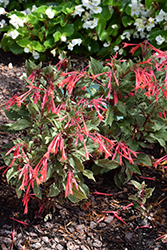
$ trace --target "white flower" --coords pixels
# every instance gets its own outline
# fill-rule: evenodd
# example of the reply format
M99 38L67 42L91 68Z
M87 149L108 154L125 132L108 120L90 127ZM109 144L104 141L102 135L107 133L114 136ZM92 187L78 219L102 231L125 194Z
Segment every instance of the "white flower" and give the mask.
M123 49L120 49L119 52L120 55L122 55L123 51Z
M89 21L91 22L90 28L92 29L96 27L98 23L98 19L94 18L93 21Z
M133 15L139 16L140 12L141 11L140 6L138 2L134 2L131 4L128 5L131 7L131 16L135 16Z
M108 7L111 14L111 16L114 12L114 10L113 6L109 5Z
M51 50L50 52L53 56L54 58L56 55L56 49Z
M0 22L0 28L3 28L6 24L6 22L3 18Z
M31 12L30 8L28 8L25 10L20 12L26 15L30 14Z
M29 51L30 53L29 48L25 47L24 50L25 53L29 53Z
M101 13L102 12L102 8L97 6L92 6L90 7L91 13L90 11L91 14L96 13L94 14Z
M0 8L0 15L2 15L6 13L5 9L1 7Z
M18 35L19 37L19 34L17 30L13 30L15 31L10 31L8 34L8 36L12 37L12 39L16 39L17 37Z
M150 17L148 20L148 22L146 26L147 31L151 31L151 29L155 26L155 22L154 18Z
M164 20L164 18L167 22L167 13L166 13L161 9L159 13L156 17L157 18L155 18L157 22L160 22Z
M160 35L156 37L155 40L156 40L158 45L161 45L165 40L165 38Z
M146 33L143 31L141 31L140 34L140 36L142 39L146 37Z
M21 19L16 15L14 14L9 17L11 18L9 22L17 29L20 27L23 27L24 26L24 22L27 21L25 19Z
M90 21L85 21L83 25L83 28L87 29L90 28L91 24Z
M117 29L118 27L118 25L117 24L113 24L111 27L114 29Z
M113 49L115 52L119 50L119 46L117 45L116 46L115 45Z
M137 31L133 33L133 38L139 38L139 35Z
M9 0L0 0L0 4L3 4L4 6L5 9L8 4L9 4Z
M145 27L146 19L144 18L137 18L134 24L135 26L136 24L137 31L144 31Z
M47 18L52 19L55 15L55 14L49 7L45 12L45 14L49 17Z
M31 12L32 10L32 12L36 10L37 9L36 5L33 5L32 8Z
M35 51L32 51L32 54L33 58L37 60L39 57L39 53Z
M69 43L67 47L68 47L68 49L72 51L74 46L72 43Z
M60 39L61 39L61 41L65 42L67 40L66 36L64 36L62 35Z
M88 28L92 29L96 27L98 22L98 19L93 18L95 19L88 21L87 21L83 24L83 28L89 29Z
M129 32L125 32L121 35L121 39L124 40L126 37L129 41L130 39L130 33Z
M89 0L82 0L82 4L87 8L89 9L92 4L91 3Z
M83 41L79 38L77 39L73 39L71 42L71 43L73 46L78 45L80 46L82 42Z
M84 21L88 21L91 17L90 13L86 11L84 15L82 15L82 19L80 20Z
M92 4L96 6L98 6L101 2L101 0L92 0Z
M105 42L103 45L103 47L109 47L110 46L110 42Z
M81 7L83 6L81 5L77 5L79 6L75 6L75 7L74 15L78 15L81 16L82 14L83 11L84 13L85 9Z
M167 30L167 22L165 22L164 25L164 30Z

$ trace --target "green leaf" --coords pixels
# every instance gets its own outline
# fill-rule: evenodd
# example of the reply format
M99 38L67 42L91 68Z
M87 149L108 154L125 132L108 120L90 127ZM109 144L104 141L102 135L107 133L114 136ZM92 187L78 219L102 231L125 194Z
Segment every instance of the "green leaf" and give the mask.
M111 6L115 4L115 0L104 0L103 3L103 5L111 5Z
M39 12L40 13L45 14L45 12L48 8L48 6L47 5L43 5L39 7L35 10L35 12Z
M11 109L9 110L5 109L4 112L5 110L5 115L7 116L9 120L14 121L16 121L19 117L20 119L20 115L18 114L19 113Z
M103 71L103 67L101 63L97 60L91 57L90 58L91 60L89 62L89 69L92 75L96 75L102 73Z
M138 182L134 180L131 180L132 184L139 190L141 189L141 184Z
M110 34L105 30L104 30L99 34L99 38L101 42L102 41L107 40ZM105 49L106 49L106 48L105 47Z
M22 194L22 190L19 190L17 187L15 190L18 198L20 198Z
M34 185L33 191L37 198L38 197L40 200L42 197L40 189L40 186L39 185L37 186L36 182Z
M59 41L61 37L61 33L58 31L53 34L54 40L55 42Z
M104 29L105 29L106 25L106 20L104 18L100 18L98 21L98 25L96 27L96 31L99 36Z
M124 103L122 101L118 101L118 104L116 105L118 110L124 115L126 115L126 109Z
M111 17L112 16L111 11L110 11L108 6L104 6L102 9L102 10L101 14L103 18L105 18L106 21L108 21Z
M24 48L28 46L26 45L28 45L32 42L27 38L22 38L24 39L20 39L15 42L19 45L19 46Z
M130 163L126 160L125 160L127 168L134 173L141 174L141 173L138 166L136 164L132 164Z
M10 124L10 129L8 130L13 130L17 131L30 127L31 123L27 120L26 119L22 119L17 122Z
M54 183L50 186L50 190L48 195L46 196L48 197L52 197L57 196L60 192L59 188L57 187L55 183Z
M166 37L167 36L165 31L164 30L160 30L160 28L156 28L152 29L149 33L149 40L154 40L157 36L161 35L162 37Z
M45 48L39 43L41 42L36 41L32 41L31 44L32 49L33 49L39 52L44 52L45 50Z
M74 32L74 24L66 24L65 27L62 27L57 30L63 35L61 36L67 36L65 37L71 36Z
M111 106L110 105L108 109L107 109L105 122L107 125L111 125L114 119L114 113Z
M76 202L80 201L84 199L87 199L87 195L86 197L84 190L80 187L78 187L78 191L75 186L74 184L72 190L73 191L73 195L69 195L68 197L72 202Z
M110 170L115 169L120 165L119 162L115 161L112 161L108 159L98 159L100 160L96 160L95 163L96 165L102 167L102 168L106 168Z
M139 153L138 155L137 153L137 159L136 157L135 163L139 163L142 164L146 166L151 166L152 164L150 159L149 156L143 153Z
M132 18L129 16L123 16L121 19L124 26L124 27L128 27L130 25L128 24L132 22Z
M145 5L147 9L149 9L151 5L154 0L145 0Z
M14 43L9 44L9 49L10 49L12 53L17 55L18 54L22 54L24 52L23 48L20 47L17 43L13 42Z
M6 176L8 183L11 179L11 178L15 177L18 173L17 167L14 167L14 166L10 168L7 172Z
M73 155L72 154L73 161L74 159L74 164L73 164L76 169L82 172L84 171L84 166L81 161L80 159ZM71 164L71 161L70 162Z
M84 170L83 174L90 179L94 180L95 181L96 181L93 175L93 172L91 170L85 169L87 170Z

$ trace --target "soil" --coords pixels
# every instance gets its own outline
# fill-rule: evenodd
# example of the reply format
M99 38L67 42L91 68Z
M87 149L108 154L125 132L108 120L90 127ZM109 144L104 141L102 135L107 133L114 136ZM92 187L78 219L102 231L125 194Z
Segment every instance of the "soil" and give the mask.
M125 184L122 189L118 189L114 184L112 171L102 176L96 176L96 182L85 179L86 184L90 187L90 194L87 201L77 204L73 204L67 201L63 205L57 200L53 202L52 213L47 216L40 213L40 202L35 199L30 201L28 214L24 214L24 210L21 199L18 199L14 189L11 185L6 182L5 176L2 175L3 169L0 170L0 249L4 250L11 249L17 250L34 249L47 250L51 249L66 250L74 249L89 250L122 250L148 250L163 250L167 249L167 201L166 197L167 187L167 175L163 169L145 166L140 168L142 175L134 175L133 179L141 183L144 179L148 187L155 187L153 194L146 203L153 206L147 216L142 217L140 211L132 206L125 209L123 208L132 202L127 198L132 194L136 193L135 187L130 183ZM24 82L21 78L22 74L26 71L24 65L26 59L0 50L0 78L1 82L0 87L0 125L9 122L4 112L5 102L17 92L24 90ZM0 130L0 152L4 152L6 144L11 142L17 135L10 134ZM149 152L154 159L160 156L161 149L158 148L158 155L155 147ZM99 195L93 192L96 191L113 195ZM4 165L2 157L0 157L0 167ZM117 211L119 218L116 217L111 211ZM11 69L9 63L12 63L13 67ZM103 211L109 211L104 214ZM77 59L81 63L82 60ZM149 177L154 179L147 179Z

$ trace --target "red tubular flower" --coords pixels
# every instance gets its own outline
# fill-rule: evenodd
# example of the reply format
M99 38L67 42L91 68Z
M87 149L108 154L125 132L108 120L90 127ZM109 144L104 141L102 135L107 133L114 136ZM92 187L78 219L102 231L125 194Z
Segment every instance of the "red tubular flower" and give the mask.
M73 181L77 190L78 190L78 185L75 179L73 172L70 170L68 170L67 181L65 191L65 199L68 195L73 194L72 188L73 186Z

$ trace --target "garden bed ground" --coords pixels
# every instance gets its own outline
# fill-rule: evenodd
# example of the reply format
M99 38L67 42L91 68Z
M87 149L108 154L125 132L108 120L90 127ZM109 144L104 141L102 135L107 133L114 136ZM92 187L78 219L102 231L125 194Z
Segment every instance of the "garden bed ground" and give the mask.
M141 170L143 177L155 177L155 180L145 180L149 187L156 187L153 195L148 201L153 207L148 218L141 218L139 211L131 207L124 210L123 208L130 203L128 196L136 192L135 188L131 184L127 184L120 190L114 184L112 171L102 176L96 176L96 182L85 180L90 188L90 194L87 201L78 205L67 202L63 205L55 200L55 211L50 219L46 221L40 216L38 202L32 199L29 204L29 213L25 215L21 199L17 198L13 187L7 184L5 178L2 174L3 170L0 171L0 249L4 250L9 249L31 249L50 250L48 249L68 250L72 249L93 250L97 249L104 250L119 250L123 249L134 250L163 250L167 249L167 236L157 240L158 237L167 234L167 176L162 169L155 169L152 167L143 166ZM0 78L1 82L0 87L0 125L8 122L3 110L6 101L14 94L24 88L24 82L20 78L25 71L24 64L24 58L18 57L0 50ZM15 136L0 130L0 152L4 151L4 145L11 142ZM101 222L97 222L105 215L101 211L116 211L126 224L109 214ZM156 153L157 149L153 148L150 152L151 156L156 158L161 157L160 150ZM112 196L100 196L93 193L95 190L102 192L113 194ZM135 174L134 179L140 182L144 180ZM27 223L26 227L11 218ZM7 66L11 61L13 68L11 69ZM3 166L3 161L1 156L0 161L0 166ZM82 64L82 59L77 61ZM146 224L150 226L145 228Z

